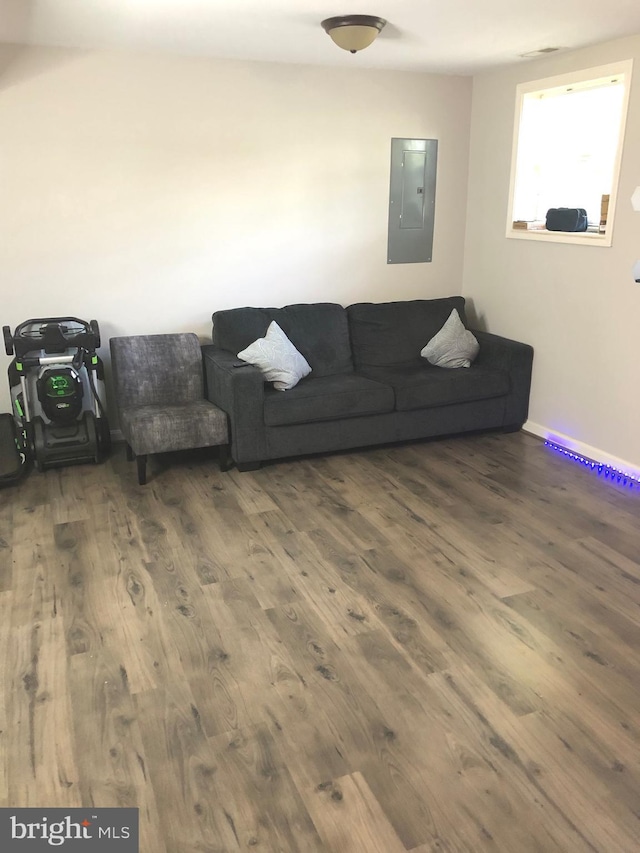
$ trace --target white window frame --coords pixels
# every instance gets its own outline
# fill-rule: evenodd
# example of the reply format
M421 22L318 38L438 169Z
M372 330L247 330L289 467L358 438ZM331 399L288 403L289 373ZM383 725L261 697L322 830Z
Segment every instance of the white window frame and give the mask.
M632 78L633 60L629 59L607 65L594 67L575 72L527 82L518 85L516 89L516 105L514 127L506 234L507 238L560 243L569 243L605 247L612 246L614 220L620 169L624 145L624 138ZM623 103L620 122L617 151L615 158L605 233L585 232L554 232L543 230L522 230L513 228L513 212L519 137L522 111L525 95L542 90L572 87L588 81L620 76L625 78Z

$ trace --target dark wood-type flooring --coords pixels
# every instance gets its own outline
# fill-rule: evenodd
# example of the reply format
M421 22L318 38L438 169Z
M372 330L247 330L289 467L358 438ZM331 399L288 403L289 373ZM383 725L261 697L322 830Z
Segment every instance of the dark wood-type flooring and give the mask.
M532 436L521 434L468 437L279 463L253 473L219 472L215 459L198 453L151 461L149 485L141 488L120 447L109 462L31 474L21 485L0 491L0 806L139 806L142 853L294 853L423 853L468 851L634 853L640 846L640 490L625 490L558 456Z

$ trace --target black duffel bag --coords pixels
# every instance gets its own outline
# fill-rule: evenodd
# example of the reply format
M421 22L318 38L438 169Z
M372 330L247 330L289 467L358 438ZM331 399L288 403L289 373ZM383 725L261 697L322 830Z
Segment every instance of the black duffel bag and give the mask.
M587 211L583 208L552 208L547 211L546 218L546 229L550 231L577 232L582 232L586 231L588 226Z

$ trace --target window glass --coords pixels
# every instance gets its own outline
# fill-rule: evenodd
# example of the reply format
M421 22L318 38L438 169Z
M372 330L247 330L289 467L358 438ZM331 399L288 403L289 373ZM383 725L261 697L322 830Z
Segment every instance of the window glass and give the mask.
M630 75L630 63L625 63L618 73L589 78L584 71L573 79L559 78L551 79L548 86L540 85L548 81L537 81L539 88L527 91L528 83L518 88L518 123L514 151L515 166L512 173L512 193L508 229L543 231L547 210L553 207L586 208L590 233L607 234L612 218L610 199L615 196ZM580 236L574 233L572 239Z

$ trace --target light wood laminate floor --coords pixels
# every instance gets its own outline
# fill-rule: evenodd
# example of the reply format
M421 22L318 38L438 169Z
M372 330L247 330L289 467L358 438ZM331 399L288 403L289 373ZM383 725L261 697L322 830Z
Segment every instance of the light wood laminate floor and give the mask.
M553 453L534 437L521 434L468 437L278 463L253 473L219 472L215 461L198 453L151 461L149 485L140 488L121 447L107 463L32 474L20 485L0 493L0 806L139 806L142 853L300 853L566 852L631 853L640 849L640 490L625 490Z

